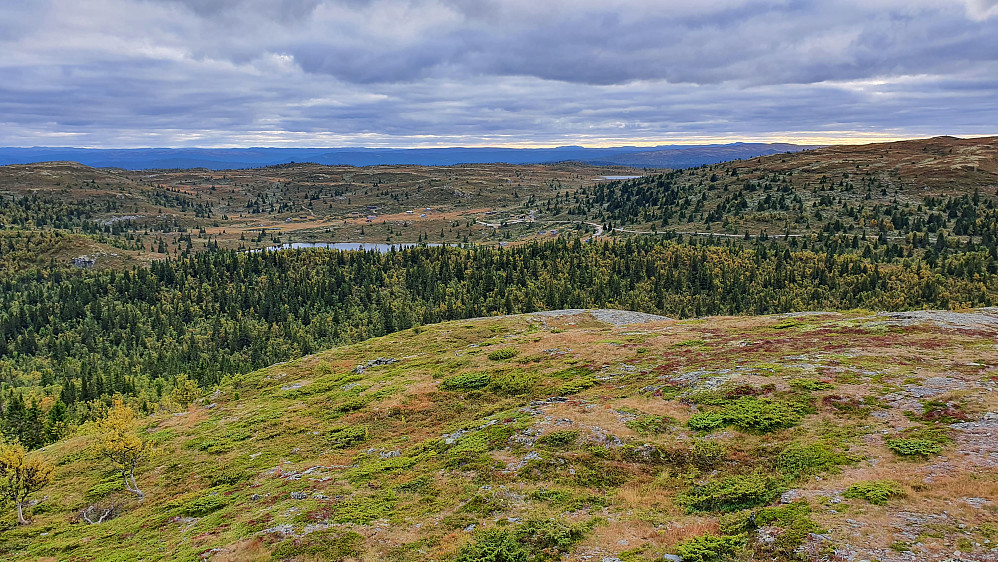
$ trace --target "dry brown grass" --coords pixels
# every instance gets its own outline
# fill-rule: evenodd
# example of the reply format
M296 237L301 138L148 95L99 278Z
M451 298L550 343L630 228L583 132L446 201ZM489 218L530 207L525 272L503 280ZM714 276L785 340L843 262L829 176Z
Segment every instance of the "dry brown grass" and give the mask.
M719 534L719 528L717 520L713 518L701 517L679 519L671 523L664 528L657 531L658 541L664 546L671 546L690 538L707 534Z
M671 417L676 419L679 423L683 423L691 416L691 409L689 405L673 400L664 400L660 397L646 396L632 396L625 398L616 400L612 403L616 409L627 408L634 409L651 415Z
M214 562L260 562L272 560L269 550L260 538L252 538L250 539L243 539L235 543L228 545L217 552L210 558Z
M673 498L675 491L661 486L656 480L648 478L639 478L626 483L617 490L614 495L614 506L620 509L629 510L670 509L673 505Z
M659 532L650 522L639 520L617 520L596 527L585 540L580 543L577 552L596 547L613 552L621 552L635 547L644 543L657 543L660 539Z

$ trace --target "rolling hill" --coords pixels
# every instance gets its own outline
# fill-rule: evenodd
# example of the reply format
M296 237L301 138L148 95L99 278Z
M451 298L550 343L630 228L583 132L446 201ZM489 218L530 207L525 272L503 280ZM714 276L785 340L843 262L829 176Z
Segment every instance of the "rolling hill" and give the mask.
M676 320L624 312L573 310L442 323L334 349L228 379L188 408L142 418L140 434L156 451L139 469L137 481L148 496L141 502L121 489L121 477L87 455L90 426L38 453L56 464L55 480L29 511L33 524L16 527L6 515L0 550L11 559L137 560L171 559L514 560L528 559L653 560L683 552L692 560L706 545L745 559L993 560L996 554L996 385L998 318L993 311L880 314L857 312ZM90 526L80 516L92 505L91 514L112 510L108 520ZM488 557L497 548L506 549L507 558Z

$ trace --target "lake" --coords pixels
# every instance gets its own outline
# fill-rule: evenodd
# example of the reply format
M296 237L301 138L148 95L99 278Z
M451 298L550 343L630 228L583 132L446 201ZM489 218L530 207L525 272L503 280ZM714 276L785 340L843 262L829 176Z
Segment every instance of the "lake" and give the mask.
M304 242L300 243L291 243L268 247L267 251L294 250L301 249L318 248L345 251L375 251L381 253L386 253L393 250L397 250L419 246L419 244L409 243L335 243L313 242ZM435 247L439 247L441 244L426 244L426 246Z

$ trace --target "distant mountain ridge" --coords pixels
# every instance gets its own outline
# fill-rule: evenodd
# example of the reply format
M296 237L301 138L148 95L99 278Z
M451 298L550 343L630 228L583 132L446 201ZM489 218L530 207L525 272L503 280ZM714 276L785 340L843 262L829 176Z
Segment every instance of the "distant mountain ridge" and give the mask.
M363 148L233 148L217 149L183 148L95 149L64 147L0 148L0 165L21 164L54 161L72 161L95 167L111 167L131 170L152 169L201 168L216 170L261 167L292 162L313 162L321 164L363 166L386 165L418 165L431 166L485 163L534 164L573 161L595 164L658 168L683 168L785 152L795 152L818 147L781 143L734 143L722 145L664 145L652 147L627 146L606 148L586 148L578 146L567 146L552 148L439 148L417 149Z

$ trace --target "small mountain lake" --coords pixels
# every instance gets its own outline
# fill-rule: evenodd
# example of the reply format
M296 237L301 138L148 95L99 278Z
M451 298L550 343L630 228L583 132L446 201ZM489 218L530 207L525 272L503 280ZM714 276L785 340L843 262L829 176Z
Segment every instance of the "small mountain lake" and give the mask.
M345 251L375 251L381 253L386 253L393 250L399 250L419 246L419 244L409 243L336 243L314 242L302 242L298 243L288 243L277 246L267 247L268 251L294 250L301 249L318 248ZM426 244L426 246L433 247L439 247L441 244Z

